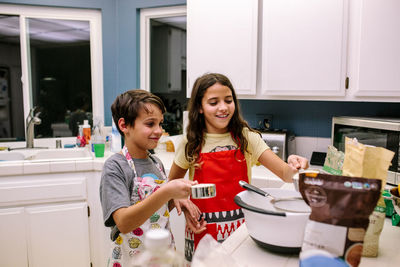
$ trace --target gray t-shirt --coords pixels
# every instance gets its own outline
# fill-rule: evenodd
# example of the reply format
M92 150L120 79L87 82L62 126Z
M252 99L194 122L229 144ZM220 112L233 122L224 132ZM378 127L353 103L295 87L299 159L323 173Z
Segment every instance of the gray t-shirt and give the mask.
M132 206L132 193L134 173L124 155L117 153L107 159L103 167L100 185L100 197L103 213L103 217L105 226L112 227L112 235L117 232L116 225L111 214L115 211L120 208ZM152 155L145 159L133 159L138 177L149 176L153 176L160 180L164 180L164 177L153 160L156 161L165 173L164 167L159 159Z

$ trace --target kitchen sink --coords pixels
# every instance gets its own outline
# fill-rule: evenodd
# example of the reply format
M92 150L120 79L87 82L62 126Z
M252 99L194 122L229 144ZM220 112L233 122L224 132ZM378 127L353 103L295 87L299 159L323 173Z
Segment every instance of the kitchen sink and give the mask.
M10 151L0 151L0 161L8 161L23 160L25 159L25 155L23 153Z
M65 159L86 158L91 158L92 156L88 149L84 148L80 149L81 148L77 148L75 149L52 149L40 150L36 152L36 153L26 158L28 160L42 160L61 159Z
M71 148L67 149L21 149L9 151L0 151L0 161L5 161L26 160L51 160L68 159L85 158L87 159L92 158L92 153L86 148Z

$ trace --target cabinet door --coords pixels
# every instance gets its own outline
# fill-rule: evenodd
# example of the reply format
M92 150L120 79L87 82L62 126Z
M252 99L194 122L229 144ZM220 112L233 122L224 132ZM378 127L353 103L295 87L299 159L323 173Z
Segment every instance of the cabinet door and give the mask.
M231 81L238 95L243 94L255 95L256 89L257 46L258 0L187 0L187 77L187 96L190 97L191 92L194 81L200 76L207 72L217 72L226 75Z
M181 63L182 61L182 51L181 47L182 43L181 38L182 40L182 31L174 28L171 28L169 35L169 40L168 44L170 53L169 54L169 60L168 77L168 82L169 90L173 92L178 92L181 90L182 80L181 81L182 73L183 68Z
M0 260L0 266L6 266L23 267L28 266L27 244L26 242L24 208L5 208L0 210L0 249L1 253Z
M272 96L276 95L289 96L345 96L345 90L348 13L348 0L265 0L263 4L262 49L261 91L263 95Z
M47 205L26 208L26 216L27 234L29 257L29 266L34 267L44 267L63 266L67 267L76 266L90 266L89 236L88 231L88 224L87 203L71 203L73 204Z
M386 1L374 0L367 1L355 0L352 4L354 8L354 16L351 20L351 28L354 32L353 36L354 44L350 50L354 56L351 66L350 87L356 91L354 96L369 96L377 100L383 100L383 98L393 101L398 101L400 96L400 1L396 0L388 0ZM389 97L398 97L395 99Z
M151 67L151 91L154 93L163 93L180 92L182 85L182 70L184 67L182 64L182 59L184 56L182 52L182 39L184 36L182 33L183 31L179 29L167 26L158 26L152 28Z

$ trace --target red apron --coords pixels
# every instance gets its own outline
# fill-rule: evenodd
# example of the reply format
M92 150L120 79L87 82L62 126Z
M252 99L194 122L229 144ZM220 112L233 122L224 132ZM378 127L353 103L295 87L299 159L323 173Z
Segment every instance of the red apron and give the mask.
M239 184L240 180L248 182L248 178L246 160L239 149L233 150L205 153L200 153L200 157L201 167L195 170L194 176L193 180L202 183L214 183L216 186L216 197L208 199L190 199L194 204L198 206L204 217L207 222L207 230L200 234L195 234L187 228L185 235L185 256L190 261L200 239L207 233L212 235L216 241L221 242L231 235L244 221L244 216L239 206L234 203L234 197L240 192L244 190Z

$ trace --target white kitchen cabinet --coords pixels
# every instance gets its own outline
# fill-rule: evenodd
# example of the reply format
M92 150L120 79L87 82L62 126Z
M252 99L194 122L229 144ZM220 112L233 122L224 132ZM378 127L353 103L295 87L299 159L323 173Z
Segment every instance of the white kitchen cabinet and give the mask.
M351 10L352 22L350 30L350 44L349 49L351 56L349 59L349 66L350 88L352 93L352 97L356 99L370 99L380 101L400 101L400 5L400 1L394 0L381 1L377 0L364 1L360 0L351 0Z
M26 223L29 257L29 266L35 267L54 266L90 266L90 256L88 226L88 215L87 204L84 202L76 203L53 205L46 205L26 208Z
M1 249L0 266L13 266L17 267L28 266L28 254L25 230L25 219L24 208L0 208L0 247Z
M255 95L256 91L257 53L258 9L258 0L187 0L187 97L190 97L193 84L198 77L208 72L217 72L226 75L231 81L238 95Z
M400 28L400 2L396 0L381 1L345 0L275 0L253 1L198 1L188 0L188 62L188 97L195 79L206 72L220 72L226 74L232 81L240 98L255 99L358 101L400 102L400 39L398 32ZM257 21L258 25L254 22L259 8Z
M294 0L267 0L263 2L261 61L261 94L267 96L345 96L346 67L348 0Z
M0 248L2 252L0 259L0 266L31 266L35 267L58 266L91 266L89 231L88 208L86 177L80 173L49 174L0 177Z
M181 91L182 83L182 71L185 67L181 60L186 56L184 49L182 39L187 38L183 30L167 26L157 26L152 28L152 37L151 76L151 92L156 93L168 93Z

